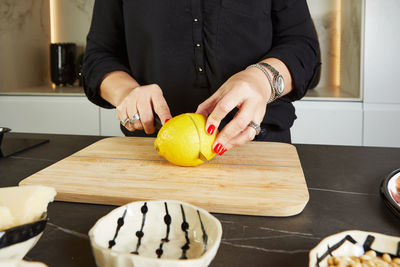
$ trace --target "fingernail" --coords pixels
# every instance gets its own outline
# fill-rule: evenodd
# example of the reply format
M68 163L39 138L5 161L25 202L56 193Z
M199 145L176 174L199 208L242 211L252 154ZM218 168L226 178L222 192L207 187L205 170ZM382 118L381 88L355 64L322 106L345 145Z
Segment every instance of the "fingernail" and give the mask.
M212 135L215 131L215 126L212 124L211 123L207 129L207 133L210 135Z
M168 119L165 119L164 124L170 120L171 119L166 118Z
M218 154L223 150L223 148L222 144L218 143L214 148L214 152Z
M228 150L225 148L224 147L220 153L217 153L221 156Z

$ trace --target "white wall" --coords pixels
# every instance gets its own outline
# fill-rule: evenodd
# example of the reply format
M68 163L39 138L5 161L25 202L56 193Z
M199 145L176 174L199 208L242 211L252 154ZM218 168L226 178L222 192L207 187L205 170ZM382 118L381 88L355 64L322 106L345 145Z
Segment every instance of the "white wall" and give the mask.
M364 145L369 146L393 146L400 147L400 48L400 1L396 0L367 0L366 3L364 65Z
M369 103L380 104L387 103L400 104L400 9L400 0L366 0L365 37L364 72L364 103Z

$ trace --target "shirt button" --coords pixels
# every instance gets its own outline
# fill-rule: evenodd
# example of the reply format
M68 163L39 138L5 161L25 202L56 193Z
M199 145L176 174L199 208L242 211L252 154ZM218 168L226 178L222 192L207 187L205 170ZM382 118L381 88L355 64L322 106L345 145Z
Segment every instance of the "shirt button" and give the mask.
M197 22L198 22L198 19L197 18L193 18L195 19L192 21Z
M203 69L200 67L198 68L199 72L203 72Z

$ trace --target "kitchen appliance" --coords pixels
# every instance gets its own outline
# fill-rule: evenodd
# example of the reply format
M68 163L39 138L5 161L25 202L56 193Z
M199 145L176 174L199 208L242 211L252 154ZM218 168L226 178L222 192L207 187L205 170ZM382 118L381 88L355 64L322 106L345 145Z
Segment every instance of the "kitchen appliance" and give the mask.
M6 133L11 131L11 129L6 127L0 127L0 148L1 150L2 142L3 138L5 134Z
M10 128L4 127L0 127L0 158L9 156L22 151L35 147L41 144L49 142L49 140L45 139L20 138L11 136L7 136L6 133L10 132L12 130Z
M50 46L50 54L51 80L56 86L63 85L73 85L77 77L76 72L75 64L76 54L76 43L51 43Z

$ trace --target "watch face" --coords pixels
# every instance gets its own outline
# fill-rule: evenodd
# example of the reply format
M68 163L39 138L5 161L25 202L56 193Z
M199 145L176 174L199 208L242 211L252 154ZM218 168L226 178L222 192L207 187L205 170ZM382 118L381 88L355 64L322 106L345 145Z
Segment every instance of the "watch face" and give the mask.
M279 95L283 95L282 94L284 91L284 86L285 88L284 81L284 80L282 76L280 75L279 74L276 78L275 83L275 87Z

